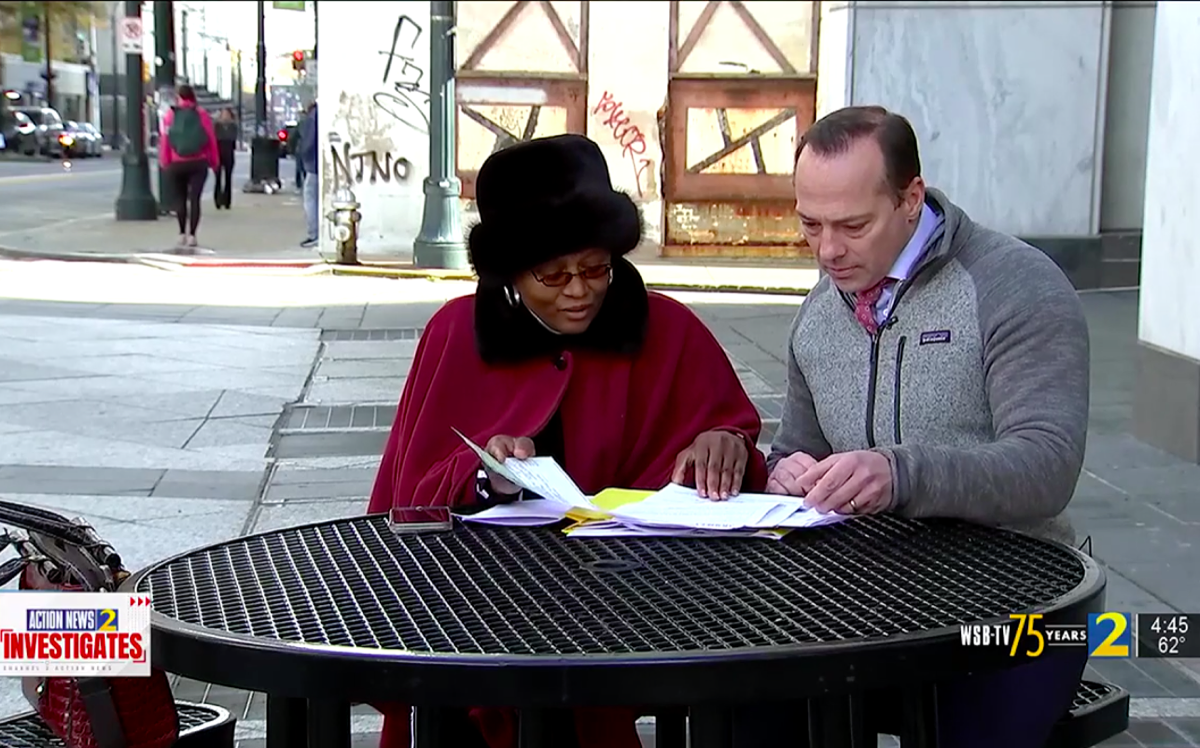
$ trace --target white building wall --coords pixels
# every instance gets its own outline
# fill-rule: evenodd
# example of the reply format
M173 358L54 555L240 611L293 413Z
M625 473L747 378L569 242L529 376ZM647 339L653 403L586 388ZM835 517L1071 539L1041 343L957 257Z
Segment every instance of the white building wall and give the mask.
M1200 87L1200 3L1167 2L1159 4L1156 24L1150 104L1140 305L1139 334L1140 341L1200 363L1200 297L1195 292L1196 279L1200 278L1200 246L1196 245L1200 229L1200 126L1200 100L1195 93Z
M1079 236L1098 232L1110 14L1109 3L885 2L862 0L850 3L823 3L819 78L819 115L848 104L881 104L911 119L922 147L923 168L927 181L943 190L977 220L999 230L1023 236Z
M322 204L327 206L335 188L349 185L361 204L359 251L362 256L410 257L414 239L420 227L423 204L422 181L428 174L428 120L429 3L412 1L365 2L353 1L322 4L319 29L320 79L318 103L320 138L320 172ZM336 249L323 224L321 251L331 255Z

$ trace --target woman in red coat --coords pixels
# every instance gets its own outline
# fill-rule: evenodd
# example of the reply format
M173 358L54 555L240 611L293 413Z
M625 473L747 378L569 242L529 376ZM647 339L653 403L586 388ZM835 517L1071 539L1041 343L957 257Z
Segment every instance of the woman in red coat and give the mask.
M396 506L480 504L517 499L518 488L482 470L478 459L452 430L457 429L500 459L553 455L586 494L610 487L658 489L670 482L693 482L702 495L721 500L742 490L762 491L766 476L764 459L755 447L761 422L722 348L701 321L681 303L647 290L635 267L622 257L638 245L643 231L640 211L627 195L613 190L604 156L595 143L577 134L527 141L491 155L478 172L475 195L481 221L470 230L468 250L479 281L475 295L450 301L430 319L419 343L371 497L369 511L382 512ZM634 709L576 709L561 715L562 745L584 748L639 748ZM515 717L509 709L464 710L460 744L507 748L515 744ZM409 708L401 705L378 705L385 714L382 748L408 748Z

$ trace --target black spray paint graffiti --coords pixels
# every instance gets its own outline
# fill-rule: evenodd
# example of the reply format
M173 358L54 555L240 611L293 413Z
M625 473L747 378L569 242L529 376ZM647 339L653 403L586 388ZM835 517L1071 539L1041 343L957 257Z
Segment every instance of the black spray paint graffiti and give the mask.
M389 152L380 153L368 150L353 152L350 143L343 143L341 153L335 144L330 146L333 167L334 183L341 184L344 178L347 183L360 184L365 180L370 184L375 184L381 180L385 183L406 181L412 170L412 163L402 156L394 156Z
M376 92L373 96L374 104L399 122L423 134L427 134L429 130L428 112L430 96L421 89L424 71L410 55L424 29L407 15L400 15L394 27L390 50L378 52L387 58L382 77L384 85L391 84L391 90Z

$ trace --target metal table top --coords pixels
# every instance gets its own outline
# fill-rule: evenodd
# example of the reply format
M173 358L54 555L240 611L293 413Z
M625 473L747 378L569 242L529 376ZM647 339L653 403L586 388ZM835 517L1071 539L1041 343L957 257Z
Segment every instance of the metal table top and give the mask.
M962 649L959 623L1006 620L1011 612L1041 612L1047 623L1078 623L1103 606L1104 576L1098 565L1079 551L1019 534L949 521L913 521L887 516L858 518L833 526L792 533L782 541L649 538L572 539L553 528L503 528L466 525L445 533L395 535L381 514L252 535L188 552L139 572L124 587L153 595L155 666L203 680L284 695L357 700L407 699L412 703L536 706L595 703L702 703L727 696L742 700L804 696L844 688L889 685L919 669L926 678L1012 664L1005 649Z

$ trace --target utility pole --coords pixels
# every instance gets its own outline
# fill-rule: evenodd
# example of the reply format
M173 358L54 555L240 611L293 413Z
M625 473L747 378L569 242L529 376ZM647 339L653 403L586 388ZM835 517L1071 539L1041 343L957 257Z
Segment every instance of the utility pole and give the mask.
M122 156L123 175L121 192L115 203L115 213L117 221L152 221L158 218L158 209L150 187L149 164L145 146L143 110L144 90L142 75L142 53L140 49L126 54L125 96L126 100L127 129L130 140ZM141 19L141 0L125 0L125 17Z
M314 38L312 59L317 61L317 53L319 34L318 11L318 0L312 0L312 4L314 20Z
M236 52L236 76L235 93L236 111L238 126L238 131L237 142L239 147L243 144L244 134L243 124L244 120L243 109L244 89L242 52L239 48Z
M279 186L279 141L269 135L267 104L267 81L266 77L267 55L265 40L265 0L258 0L257 5L258 16L256 62L255 109L255 135L251 142L251 170L250 181L243 190L247 192L271 192Z
M194 84L188 62L188 45L189 41L188 30L188 11L184 9L181 13L181 43L180 47L183 76L189 84Z
M154 16L156 63L155 84L159 109L159 116L155 118L155 129L159 131L163 108L175 104L175 85L177 79L173 3L169 0L156 0L153 4ZM170 182L159 167L158 172L158 206L160 215L170 214L175 203ZM166 147L166 143L158 142L158 148Z
M455 153L455 61L456 3L452 0L432 0L430 27L431 60L430 65L430 128L429 151L430 175L423 181L424 205L422 224L414 245L414 265L424 268L466 269L469 263L463 235L459 202L461 183L456 174Z
M112 77L111 91L112 105L111 146L114 150L120 147L120 133L121 129L120 118L120 98L122 86L118 85L120 81L120 68L118 64L118 37L120 33L120 25L118 13L121 7L121 3L113 2L110 13ZM140 81L141 66L140 59L137 72ZM128 99L127 107L131 105ZM130 74L127 70L126 75ZM128 89L127 85L123 88Z
M54 90L54 75L52 63L52 48L50 14L49 2L42 2L43 18L42 22L44 42L45 69L43 74L46 80L45 91L46 106L54 108L53 94Z

